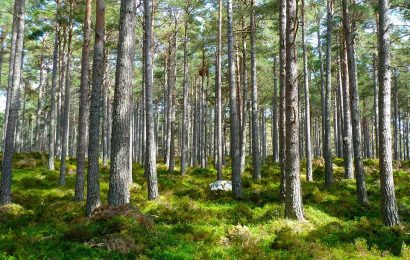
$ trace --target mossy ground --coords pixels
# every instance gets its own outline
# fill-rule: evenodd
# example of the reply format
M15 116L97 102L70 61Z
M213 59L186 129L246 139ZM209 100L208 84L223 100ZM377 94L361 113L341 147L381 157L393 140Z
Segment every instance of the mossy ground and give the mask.
M306 183L302 172L302 182L305 223L283 219L284 207L279 200L279 166L274 164L264 165L262 171L263 179L258 183L253 182L248 168L243 177L244 199L239 201L234 200L229 193L216 193L209 191L208 184L216 179L215 169L189 169L187 176L181 177L178 172L167 172L163 164L158 166L160 198L154 201L146 201L146 183L141 165L133 164L132 205L138 208L145 217L140 219L128 216L120 216L98 221L84 218L84 202L73 202L75 174L68 174L66 187L57 186L58 172L46 171L46 156L39 154L17 154L14 161L12 197L15 204L0 208L0 259L152 259L271 259L278 258L303 259L316 258L320 259L403 258L410 259L410 193L408 188L410 183L409 163L395 164L395 183L402 226L387 229L381 224L380 208L379 179L376 160L365 161L367 186L370 202L367 208L359 207L356 201L354 180L343 180L343 162L339 159L334 160L335 184L329 189L324 189L322 160L314 160L314 182ZM101 196L103 204L107 202L108 184L108 167L101 167ZM75 172L75 160L69 159L69 168ZM225 178L230 178L227 166L224 171Z

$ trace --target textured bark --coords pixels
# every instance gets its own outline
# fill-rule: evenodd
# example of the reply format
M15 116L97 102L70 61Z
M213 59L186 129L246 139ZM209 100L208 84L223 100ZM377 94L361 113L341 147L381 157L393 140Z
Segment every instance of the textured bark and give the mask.
M313 181L312 166L312 159L311 140L310 117L310 104L309 87L309 83L307 57L306 43L305 36L305 22L306 24L305 17L305 0L302 0L302 8L301 12L302 18L302 33L303 55L304 81L305 101L305 133L306 143L305 147L306 157L306 181Z
M145 68L145 98L146 120L146 133L145 173L148 183L148 199L155 199L159 196L156 166L156 142L154 134L154 123L153 100L153 77L152 54L152 1L150 0L146 0L144 3L144 22L145 28L144 32L145 36L144 48Z
M11 86L9 94L10 104L8 118L8 122L6 126L5 142L1 168L0 200L0 205L5 205L11 203L11 194L12 172L12 163L14 151L14 134L18 119L19 101L19 92L21 76L24 35L25 23L25 0L15 1L15 10L13 22L13 27L16 28L16 38L14 42L15 46L14 58L10 60L10 67L12 67L12 79L10 80Z
M48 170L55 170L54 162L55 152L56 128L56 118L57 114L56 107L56 101L54 93L56 93L57 85L58 62L59 38L59 27L58 23L56 19L55 26L54 44L53 49L53 57L52 74L52 78L50 98L50 112L49 129L48 160ZM59 1L57 1L57 10L59 6ZM56 17L58 13L56 10Z
M10 106L12 94L12 88L13 78L14 66L9 66L7 92L6 104L4 116L3 132L2 149L4 152L6 143L5 139L7 130L7 125L8 123ZM15 54L16 48L16 44L18 29L19 29L18 24L17 17L18 19L18 5L16 1L15 3L13 13L12 33L11 36L11 43L9 59L9 64L14 64Z
M228 35L227 33L228 47L228 56L229 78L230 100L230 145L231 153L230 151L232 166L232 188L233 194L235 198L242 198L242 187L240 167L240 145L239 124L239 120L237 106L237 95L235 87L235 65L234 56L233 21L233 5L232 0L228 0L227 11Z
M86 137L87 127L87 117L88 111L87 107L88 91L89 86L88 85L89 77L88 73L89 67L90 38L91 30L91 8L92 0L86 0L85 5L85 17L83 29L83 38L82 52L81 65L80 88L80 99L79 108L78 129L77 152L76 184L75 185L75 200L79 201L83 200L84 196L84 181L85 161L87 141L87 135Z
M135 1L129 0L122 0L120 10L119 38L117 50L117 64L115 80L115 86L113 110L113 120L112 125L110 177L109 184L108 201L109 205L115 205L128 204L130 199L129 184L129 165L130 155L129 151L130 133L130 115L134 61L135 33Z
M393 71L393 114L394 112L393 119L393 131L394 129L393 136L394 157L394 160L399 160L399 132L399 126L400 128L399 121L399 116L398 99L398 95L397 74L397 70L394 66Z
M333 0L327 0L327 14L326 51L326 81L324 95L324 118L321 119L324 121L323 148L323 152L325 163L325 186L330 187L333 181L332 155L331 144L331 80L331 61L332 31L333 9Z
M391 105L390 101L391 95L391 76L390 61L389 38L389 29L390 23L388 14L389 4L389 0L379 0L378 45L379 67L378 71L379 91L379 156L380 178L381 200L381 210L384 224L388 226L393 226L399 224L399 217L395 193L393 175L392 157L391 128L390 124L391 116Z
M277 67L277 58L275 55L273 63L274 83L274 92L272 102L272 144L273 158L273 162L278 162L279 158L279 151L278 130L279 132L278 125L278 88Z
M181 175L185 177L186 171L187 157L188 135L188 89L189 85L188 78L188 22L189 16L188 3L185 8L184 29L183 55L183 114L182 116L183 120L183 124L181 128L182 132L181 135Z
M102 104L101 100L104 81L104 49L105 27L105 4L104 0L96 0L96 12L95 35L94 54L93 61L92 84L90 104L90 109L89 122L90 126L88 130L88 163L87 186L86 216L91 216L94 209L100 206L100 188L99 179L100 171L99 166L100 144L100 132L101 108Z
M283 201L286 195L286 188L285 165L286 136L286 101L285 97L286 79L286 47L285 43L286 27L286 0L280 0L279 26L279 84L280 88L279 109L279 160L281 169L280 196Z
M40 57L39 66L39 82L38 93L37 108L36 112L35 133L35 140L36 149L37 151L41 151L41 133L40 128L41 122L41 118L43 106L43 101L44 89L46 84L45 75L44 53L45 51L45 42L46 38L43 39L42 53ZM1 70L1 65L0 67L0 72ZM32 140L32 138L29 139Z
M222 48L222 0L218 0L218 38L217 53L216 84L216 143L216 148L217 160L216 164L217 172L217 180L222 180L223 176L222 175L222 162L223 158L222 143L222 91L221 93L222 86L222 82L221 78L222 74L221 56Z
M359 204L364 205L368 204L367 194L365 181L363 161L362 153L361 149L362 145L361 136L360 113L359 106L359 98L357 78L357 69L353 30L354 30L355 22L350 20L349 15L349 11L347 5L347 0L343 0L343 20L344 30L348 60L349 81L351 110L352 122L352 135L353 139L354 161L356 179L357 197ZM353 28L352 30L351 24L353 24Z
M241 135L241 172L245 171L246 155L246 150L247 132L248 114L250 103L248 95L248 81L247 58L247 50L245 34L243 34L242 39L242 56L241 63L242 83L243 97L242 102ZM244 24L244 20L242 20L242 30L245 31Z
M354 179L353 164L352 136L351 114L350 103L350 95L348 83L349 79L348 71L347 58L346 47L345 49L346 42L343 40L341 44L342 45L341 56L342 78L343 100L344 110L343 108L344 117L343 140L343 153L345 174L345 178L350 179Z
M286 7L286 80L286 160L285 164L286 182L285 216L287 218L300 220L304 219L303 214L301 188L300 179L299 139L298 100L297 60L296 34L297 28L297 0L287 0Z
M255 11L254 0L251 0L251 9L250 28L251 32L250 36L251 42L251 76L252 98L252 150L253 180L261 180L260 166L261 156L260 158L259 140L258 117L258 98L256 78L256 53L255 24Z
M378 123L379 119L379 114L378 95L378 88L377 69L377 58L376 54L373 54L373 77L374 105L374 118L375 146L375 151L376 157L378 157L379 151L379 127Z
M61 146L61 160L59 181L58 182L60 186L66 186L66 164L67 150L69 135L69 123L70 101L71 77L71 48L73 28L72 19L72 2L70 2L70 13L68 34L67 49L66 73L65 86L64 103L64 107L62 119L62 123Z

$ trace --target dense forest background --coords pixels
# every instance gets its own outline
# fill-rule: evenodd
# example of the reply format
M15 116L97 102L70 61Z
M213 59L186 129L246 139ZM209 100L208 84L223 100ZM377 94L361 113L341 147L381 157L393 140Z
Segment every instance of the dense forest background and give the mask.
M203 0L14 0L3 0L0 7L0 133L2 162L0 193L0 258L62 258L226 259L410 257L410 195L408 188L410 177L410 3L406 0L272 0L211 1Z

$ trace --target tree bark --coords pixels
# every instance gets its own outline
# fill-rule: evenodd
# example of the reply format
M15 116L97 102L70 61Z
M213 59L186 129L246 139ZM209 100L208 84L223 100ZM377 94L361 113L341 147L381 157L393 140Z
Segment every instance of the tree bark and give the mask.
M388 13L389 7L389 0L378 0L379 8L378 45L379 67L378 71L379 91L379 156L380 178L381 200L381 210L384 224L388 226L393 226L399 224L399 217L395 193L393 175L392 157L391 128L390 124L391 116L391 105L390 101L391 95L391 78L389 40L389 32L390 22Z
M148 183L148 199L151 200L155 199L159 196L156 166L156 142L154 134L154 123L153 100L153 83L152 50L152 0L146 0L144 3L144 22L145 28L144 32L145 36L144 49L145 57L145 92L146 126L146 134L145 173Z
M12 72L12 77L10 81L11 85L10 92L9 91L10 104L8 118L8 122L6 126L5 144L4 149L1 168L0 200L0 205L5 205L11 203L12 166L15 142L14 144L14 137L16 126L18 120L19 100L19 91L21 79L24 35L25 23L25 0L15 1L15 12L13 22L13 27L16 28L16 38L14 42L15 46L14 58L10 58L10 65Z
M286 37L286 0L280 0L279 26L279 83L280 87L279 114L279 158L281 170L280 193L280 198L284 201L286 194L286 187L285 164L286 136L286 100L285 96L286 82L286 43L285 45Z
M181 130L182 130L181 143L181 176L185 176L186 172L187 156L188 134L188 86L189 88L188 76L188 21L190 13L189 10L189 4L186 4L185 8L184 29L183 55L183 113L182 117L183 123Z
M69 131L69 123L70 101L71 77L71 50L73 27L72 6L72 2L69 3L70 13L68 34L67 51L66 72L64 102L64 106L62 122L61 148L61 162L60 169L59 186L66 186L66 164L67 150L69 135L68 137Z
M237 106L237 95L235 87L235 65L234 56L233 21L233 5L232 0L228 0L227 11L227 20L228 32L227 36L228 42L228 56L229 78L230 100L230 136L231 148L232 175L232 188L233 194L235 198L242 198L242 187L240 167L240 143L239 126L239 122Z
M253 180L261 180L260 166L261 156L260 158L259 139L258 116L258 97L256 81L256 50L255 27L255 6L254 0L251 0L251 9L250 28L251 32L250 36L251 44L251 76L252 98L252 153L253 175Z
M84 181L85 161L87 141L87 138L86 134L87 130L87 113L88 115L87 106L88 92L89 84L88 86L89 77L88 73L89 67L90 38L91 30L91 10L92 0L86 0L85 5L85 17L83 29L83 36L84 38L82 48L81 70L80 83L80 99L79 108L78 129L77 152L76 184L75 185L75 200L79 201L83 200L84 196Z
M90 124L88 136L88 163L87 186L86 216L91 216L95 208L100 207L100 186L99 181L100 171L99 166L100 144L100 137L101 103L102 91L104 83L104 60L105 16L105 4L104 0L96 0L96 12L95 35L94 54L93 61L92 84L89 121Z
M302 202L300 178L299 138L298 101L297 59L296 35L298 19L297 18L297 0L287 0L286 7L286 76L286 160L285 164L286 182L285 216L286 217L291 219L304 220Z
M222 86L222 79L221 81L222 73L221 55L222 49L222 0L218 0L218 32L217 59L216 78L217 76L216 89L216 133L217 131L216 137L217 161L216 165L217 171L217 180L222 180L223 176L222 175L222 163L223 159L222 142L222 90L221 92Z
M130 115L134 61L135 31L135 15L136 3L132 0L122 0L120 10L119 38L117 50L117 66L116 70L112 128L110 176L109 184L108 201L109 205L117 205L128 204L130 199L129 186L129 180L130 172L129 165L130 155L129 151L130 133Z
M351 95L350 98L351 107L352 125L353 148L354 152L354 162L356 179L357 197L359 204L364 205L368 204L367 194L365 181L363 161L362 153L361 149L362 145L361 134L360 115L359 104L359 97L357 79L357 72L356 57L354 43L354 30L355 22L350 20L347 4L347 0L343 0L343 20L345 37L347 54L348 57L349 85ZM353 28L349 25L353 24Z
M309 87L309 83L307 57L306 43L305 36L305 29L306 31L305 25L306 21L305 20L305 0L302 0L302 8L301 12L302 18L302 33L303 55L304 81L305 101L305 120L306 126L305 124L306 146L306 151L305 149L306 155L306 181L313 181L312 166L312 158L311 141L310 118L310 106Z
M326 51L326 80L324 98L324 123L323 148L323 152L325 163L325 186L328 187L332 185L333 179L332 157L331 142L331 78L331 61L332 31L333 9L333 0L327 0L327 14Z

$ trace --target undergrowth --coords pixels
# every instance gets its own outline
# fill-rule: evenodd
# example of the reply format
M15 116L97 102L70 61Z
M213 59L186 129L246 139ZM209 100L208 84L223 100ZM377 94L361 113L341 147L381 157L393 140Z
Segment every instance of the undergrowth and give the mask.
M244 197L241 201L234 200L229 192L211 192L208 184L216 180L216 171L211 167L206 169L190 168L184 178L176 171L168 173L164 165L158 165L159 188L161 197L154 201L147 201L146 196L146 182L141 165L133 164L133 180L131 204L119 208L104 206L98 209L95 216L91 218L84 217L84 202L73 202L75 174L67 174L67 187L58 187L58 172L46 170L46 155L37 154L17 154L14 160L12 195L14 204L0 207L0 259L159 259L273 259L277 258L306 259L358 259L365 258L376 259L384 257L410 259L410 227L410 194L407 189L410 182L409 163L396 163L395 176L396 192L402 224L391 229L381 224L380 207L379 179L376 160L365 160L369 207L363 208L356 203L355 180L343 180L343 159L336 159L334 164L335 184L330 188L325 190L323 180L323 160L314 159L314 182L306 183L302 172L303 203L306 221L292 221L283 218L284 207L279 198L280 169L278 164L268 163L262 167L262 180L257 183L252 181L249 164L243 176ZM101 166L101 197L103 205L107 203L109 167ZM75 169L75 159L69 159L67 169ZM224 168L224 178L229 179L229 167Z

